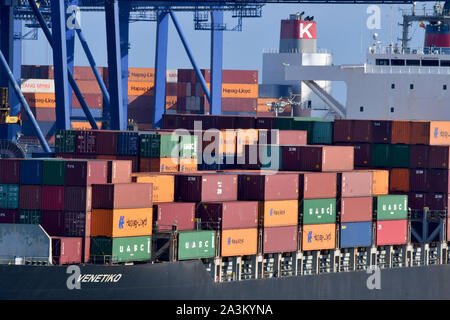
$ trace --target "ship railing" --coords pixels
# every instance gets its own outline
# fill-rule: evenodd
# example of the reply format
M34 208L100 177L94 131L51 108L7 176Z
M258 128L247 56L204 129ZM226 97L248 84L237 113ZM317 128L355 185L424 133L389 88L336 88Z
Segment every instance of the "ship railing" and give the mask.
M403 48L397 45L374 45L370 46L368 50L369 54L402 54L425 55L450 55L450 49L446 47L437 47L433 46L427 47L411 47Z
M31 265L35 266L46 265L50 265L52 261L49 261L49 257L23 256L14 256L16 257L8 256L0 256L0 264L3 265Z
M275 48L266 48L261 51L264 53L272 54L287 53L311 53L311 51L309 50L300 50L296 49L286 50L280 51L279 49ZM317 48L315 52L313 53L320 53L325 54L325 53L329 54L333 53L328 49L324 48Z
M413 66L378 66L365 64L365 69L364 73L388 74L416 74L445 75L450 75L450 68L425 67Z
M89 259L89 263L94 264L102 264L106 265L117 264L118 262L118 256L116 255L93 255L91 254Z

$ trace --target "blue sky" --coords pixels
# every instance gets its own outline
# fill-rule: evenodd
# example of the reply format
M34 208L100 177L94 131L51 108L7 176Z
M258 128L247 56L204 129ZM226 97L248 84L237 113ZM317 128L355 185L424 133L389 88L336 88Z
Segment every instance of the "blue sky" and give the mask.
M378 5L381 9L381 30L369 30L366 25L366 21L369 16L366 12L368 5L343 4L339 5L329 4L324 5L312 4L271 4L263 7L263 18L244 18L242 32L224 32L224 42L223 69L249 69L262 71L262 50L269 48L279 48L280 20L288 18L289 14L304 11L317 22L317 47L331 50L335 64L344 64L363 63L368 46L372 43L372 33L377 32L382 43L389 44L391 32L394 43L401 35L401 27L397 25L401 20L400 8L411 10L411 5ZM129 63L130 67L154 67L156 22L135 22L130 25L130 42ZM82 12L81 21L82 28L98 65L104 67L107 63L105 26L103 13ZM193 24L193 13L185 13L177 12L177 16L198 64L202 68L209 68L210 52L210 33L206 31L195 31ZM40 30L38 41L24 41L23 64L52 64L51 51ZM172 23L169 22L169 41L168 68L192 68ZM421 46L423 42L424 30L414 23L409 31L412 36L411 46ZM77 39L75 55L75 65L89 65ZM336 86L335 95L340 101L346 96L341 86ZM236 24L230 13L225 13L225 22L231 26ZM416 10L422 10L424 3L419 3ZM427 8L432 8L430 3Z

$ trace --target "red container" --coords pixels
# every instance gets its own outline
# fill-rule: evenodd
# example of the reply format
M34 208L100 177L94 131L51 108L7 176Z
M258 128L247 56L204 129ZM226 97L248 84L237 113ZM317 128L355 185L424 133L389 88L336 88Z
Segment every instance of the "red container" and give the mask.
M340 223L353 222L357 222L372 221L372 215L373 197L356 197L346 198L342 197L338 202L338 212L340 212Z
M276 135L276 144L281 145L307 145L307 131L297 130L272 130L271 132L275 133ZM267 143L271 143L270 139Z
M221 105L221 111L224 112L256 112L257 104L257 98L222 98Z
M118 135L118 131L96 130L95 132L94 130L96 137L96 153L98 154L111 155L116 155L117 153Z
M444 193L449 193L450 188L449 185L450 180L449 177L449 170L435 169L430 169L428 170L429 178L429 191L433 192Z
M337 194L337 173L333 173L300 173L299 178L299 199L312 199L331 198L335 198Z
M298 170L313 171L349 171L354 169L354 151L353 147L349 146L284 146L282 149L282 165L284 170L289 170L294 171Z
M268 200L291 200L298 199L299 178L298 174L281 174L267 175L245 174L243 175L239 175L238 180L239 181L238 188L238 196L239 200L261 201Z
M194 230L195 226L195 211L196 203L191 203L175 202L173 203L168 202L166 203L158 203L153 206L153 221L156 221L156 232L172 231L172 226L176 225L178 231L187 230Z
M92 186L66 186L64 192L64 211L91 211L92 197Z
M408 194L408 207L412 209L413 210L423 210L423 209L426 205L426 195L425 193L417 192L411 192L409 193Z
M19 184L20 182L20 160L16 159L0 159L0 184Z
M17 224L19 223L19 210L1 209L0 210L0 224L6 223Z
M427 207L431 210L446 211L448 207L449 203L449 198L448 194L444 193L427 193L425 196L425 202Z
M374 120L373 122L372 120L372 143L391 143L392 122L387 120L385 121Z
M114 160L108 160L107 182L110 183L116 184L123 183L131 183L132 163L131 161L127 161L121 160L122 161Z
M403 168L392 168L391 170L390 168L389 179L389 191L392 192L409 192L410 182L409 183L410 174L409 169Z
M224 230L225 229L254 228L258 227L258 202L254 201L229 201L225 202L204 202L197 205L196 214L197 218L201 219L201 225L202 229Z
M64 210L64 186L43 186L42 189L42 209L45 210Z
M409 187L410 191L415 192L425 192L429 191L428 180L428 170L424 169L410 169L409 172Z
M336 119L334 122L333 142L348 142L352 141L353 123L355 122L352 120L341 119Z
M126 183L122 184L92 184L92 209L115 209L148 208L152 208L152 199L153 185L150 183Z
M376 244L379 245L392 245L407 244L407 220L391 220L389 221L377 221Z
M448 169L449 167L449 153L450 147L448 146L429 146L429 162L428 167L430 168L443 169Z
M91 212L78 212L56 211L42 211L41 220L41 224L45 231L51 236L81 237L85 237L90 236L91 222Z
M21 185L19 193L19 209L32 210L40 210L42 207L42 186L38 185Z
M175 199L178 201L195 202L218 201L230 201L237 200L237 175L231 174L195 174L191 175L175 175Z
M298 226L284 226L282 227L265 227L263 233L263 254L271 253L292 252L297 251L298 241Z
M73 161L66 161L65 180L65 186L83 186L95 184L102 184L107 183L107 161L99 160L78 160Z
M117 156L117 160L127 160L132 162L132 173L139 172L139 156Z
M103 102L103 94L83 93L83 96L89 108L93 108L95 109L102 108ZM81 105L77 99L75 94L72 94L72 108L81 108Z
M424 145L410 145L410 168L428 168L429 166L429 156L430 146Z
M258 83L258 71L256 70L223 70L222 73L222 83L230 83L237 84L235 83L244 84L254 84ZM209 75L210 77L210 72Z
M74 237L52 237L52 250L53 264L57 265L70 264L77 264L81 263L82 259L82 238Z
M354 171L350 172L337 173L338 191L339 192L338 196L345 197L363 197L372 195L373 175L371 171Z
M372 121L370 120L353 120L353 125L352 138L351 142L360 142L371 143L373 139L372 129L373 129Z

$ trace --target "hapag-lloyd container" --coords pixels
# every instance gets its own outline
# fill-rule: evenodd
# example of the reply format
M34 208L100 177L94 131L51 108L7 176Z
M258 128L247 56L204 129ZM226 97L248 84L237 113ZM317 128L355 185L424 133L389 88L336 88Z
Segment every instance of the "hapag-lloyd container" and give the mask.
M0 159L0 183L5 184L19 184L20 180L20 164L21 160L15 159Z
M429 158L430 146L424 145L410 145L410 168L428 168L429 166Z
M7 224L5 223L18 224L19 222L19 210L15 209L0 209L0 224Z
M372 221L368 222L362 222L346 223L341 225L340 232L340 248L370 247L372 244Z
M370 196L372 195L373 177L373 173L369 171L352 171L348 172L337 173L338 191L339 196L344 197L357 197Z
M123 183L119 184L92 184L92 209L117 209L140 208L148 208L152 206L152 184L144 183Z
M229 229L221 231L221 252L220 256L226 257L228 256L232 256L253 255L257 253L258 232L258 228L249 228L245 229Z
M175 201L197 202L218 201L230 201L237 200L237 193L238 187L237 180L237 175L231 174L194 174L190 175L186 174L182 175L175 175Z
M394 245L403 244L407 243L407 220L393 220L389 221L377 221L376 241L376 245Z
M429 177L429 190L431 190L435 192L445 193L449 193L450 187L450 178L449 180L450 171L447 169L444 170L440 169L431 169L428 171Z
M285 252L292 252L297 251L298 243L298 226L269 227L264 228L263 233L263 243L262 250L264 254L270 253Z
M408 218L408 195L386 195L374 197L373 207L377 214L377 220L400 220Z
M146 159L150 159L150 164L149 171L152 172L178 172L179 160L178 158L148 158ZM146 158L141 158L141 167L141 171L145 171L142 167L143 162L142 161L142 160Z
M246 174L237 176L239 180L238 193L239 200L251 200L255 201L274 200L287 200L298 199L299 178L298 174L285 174L265 175Z
M336 198L337 182L337 173L332 172L320 173L309 173L305 172L299 174L299 199L311 199L332 198Z
M179 160L178 171L188 173L197 172L198 167L198 163L197 159L191 158L180 158Z
M220 230L227 229L254 228L258 227L258 202L254 201L228 201L224 202L204 202L197 205L196 216L197 218L201 219L202 228L207 229Z
M353 222L372 221L372 216L373 214L372 209L373 205L373 201L372 197L354 197L346 198L342 197L338 202L338 212L340 212L340 223Z
M102 184L107 183L107 161L99 160L77 160L73 161L66 161L65 176L65 186L83 186L95 184Z
M216 249L215 240L216 235L215 231L203 231L200 230L196 231L184 231L179 233L178 238L178 260L184 260L206 258L210 258L215 256Z
M91 207L92 201L92 186L66 186L64 192L64 211L91 211L92 205Z
M95 261L104 261L105 256L111 258L111 261L116 263L120 262L143 261L150 260L151 256L151 236L138 236L134 237L123 237L111 238L97 237L91 238L90 251L91 259Z
M59 265L68 264L74 264L81 263L82 259L82 238L74 237L52 237L52 252L53 264Z
M45 210L56 210L54 211L64 210L64 186L42 186L42 209Z
M40 210L42 207L42 186L38 185L21 185L19 193L20 193L19 198L19 208L29 210Z
M410 173L409 169L399 168L394 168L390 170L390 177L389 190L392 192L409 192L410 183L409 179L410 177Z
M20 161L20 184L37 185L41 185L42 183L42 160L28 160L24 159Z
M303 218L302 225L313 224L319 224L336 223L336 199L331 198L329 199L307 199L300 202L300 213L302 213Z
M18 209L19 205L19 185L15 184L0 184L0 208L3 209Z
M130 183L131 181L132 166L132 162L127 160L109 160L108 163L107 182L115 184L124 183Z
M303 226L302 233L302 251L319 250L334 249L336 246L336 224L321 224L317 225L307 225Z
M428 170L424 169L409 169L409 190L415 192L425 192L429 191L428 180Z
M153 187L152 197L153 203L170 202L174 202L174 192L175 188L174 184L175 178L173 175L159 174L152 174L141 173L133 175L133 182L142 183L152 183Z
M298 224L298 200L279 200L277 201L269 201L259 202L259 217L260 225L267 227L285 226Z
M449 164L450 158L449 153L450 147L448 146L428 146L429 150L429 168L442 169L447 169L449 168Z
M136 208L134 209L92 209L91 230L91 236L120 237L152 235L153 208Z
M195 211L196 203L170 202L166 203L160 203L153 205L153 219L156 223L156 232L172 231L172 226L176 225L178 231L190 230L194 230L195 226Z
M83 212L53 211L42 211L41 216L41 224L45 231L51 236L81 237L86 237L90 236L91 226L91 212Z

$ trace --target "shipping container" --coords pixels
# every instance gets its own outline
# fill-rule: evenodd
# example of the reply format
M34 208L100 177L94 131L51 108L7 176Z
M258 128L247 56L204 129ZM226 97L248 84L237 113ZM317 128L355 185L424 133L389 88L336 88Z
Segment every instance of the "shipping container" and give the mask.
M53 264L57 265L72 264L77 264L81 263L82 259L82 238L76 237L52 237L52 252Z
M410 192L408 195L408 206L413 210L423 210L426 205L426 194L421 192Z
M152 198L153 203L168 202L174 202L174 193L175 189L174 184L175 177L173 175L153 174L136 174L133 178L133 182L142 183L151 183L153 187Z
M441 145L446 146L450 145L450 139L449 135L450 129L450 121L430 121L428 125L428 140L426 144L433 145Z
M144 95L153 96L154 94L154 83L152 82L141 82L129 81L128 84L128 94L131 96L139 96Z
M156 223L156 232L163 232L172 231L172 226L176 226L178 231L189 230L194 230L195 226L195 210L196 206L195 203L171 202L164 203L158 203L153 206L153 219Z
M448 169L442 170L444 169L430 169L429 171L428 169L429 186L429 190L436 192L445 193L449 193L450 188L449 185L450 181L449 176L450 172Z
M340 248L370 247L372 244L372 222L356 222L352 223L346 223L341 225L340 232Z
M198 150L198 137L194 135L180 135L179 139L179 157L182 158L186 159L197 158L198 154L197 152Z
M65 186L64 193L64 211L79 211L86 212L91 211L92 205L92 186Z
M289 252L293 252L298 250L298 226L293 226L271 227L265 227L263 231L263 244L262 248L263 250L263 254L274 253Z
M429 154L430 146L422 145L410 145L410 168L428 168L429 166Z
M90 251L91 260L101 262L106 261L110 261L114 263L130 262L135 261L148 261L151 257L151 248L152 242L151 236L131 236L127 237L118 237L114 238L96 237L91 238Z
M261 226L268 227L285 226L298 224L298 212L299 212L297 200L279 200L277 201L269 201L259 202L259 221Z
M139 139L140 141L139 134L136 132L119 132L118 135L118 139L117 154L119 155L123 155L134 156L139 154Z
M107 183L107 161L95 160L78 160L74 161L66 161L65 172L65 186L83 186L95 184L100 184Z
M211 258L215 256L216 250L215 239L216 235L214 231L184 231L179 233L178 238L178 260L188 260L204 258Z
M151 235L152 231L153 212L152 208L136 208L132 209L92 209L91 230L91 235L94 236L119 237L125 237Z
M135 173L139 172L139 156L117 156L117 160L122 160L131 161L131 168L133 174L133 172Z
M409 169L398 168L394 168L390 170L390 177L389 188L390 192L409 192L410 190L410 173Z
M393 145L389 145L389 162L391 167L404 168L409 168L410 166L410 146L408 145L392 144Z
M429 149L429 161L428 166L429 168L442 169L448 169L449 167L449 159L450 161L449 153L450 147L448 146L427 146Z
M257 117L256 120L256 129L265 129L270 130L275 128L275 119L277 118L271 117ZM262 99L258 99L258 103L259 105L259 101Z
M424 169L410 169L409 172L409 190L415 192L425 192L429 191L428 170Z
M299 186L299 178L298 174L279 174L271 175L273 174L265 175L246 174L238 176L239 181L238 188L238 196L239 200L263 201L266 200L287 200L298 199L299 194L298 190Z
M354 166L357 167L370 167L371 165L371 145L369 144L354 144Z
M254 129L238 129L236 132L236 137L237 141L236 148L236 154L239 156L243 155L244 151L244 145L248 145L257 144L258 142L258 130Z
M63 186L65 181L65 161L61 160L42 160L42 184L50 186Z
M42 209L45 210L64 210L64 186L42 186Z
M411 122L409 121L395 120L392 121L391 134L391 143L394 144L411 144Z
M305 172L299 174L299 199L312 199L331 198L335 198L337 194L337 173L330 172L322 173L309 173Z
M41 224L45 231L51 236L81 237L86 237L90 236L91 226L91 212L84 212L76 211L78 212L60 211L47 211L43 210L41 214Z
M22 224L41 224L41 219L42 215L41 210L19 210L19 223Z
M411 121L411 132L410 143L413 144L423 144L427 145L429 144L430 122L428 121Z
M18 209L19 207L19 185L15 184L0 184L0 209Z
M18 224L19 222L19 210L15 209L1 209L0 212L0 224Z
M228 201L224 202L202 202L196 206L196 216L200 221L202 229L222 230L225 229L254 228L258 227L258 202L254 201Z
M337 180L338 196L343 197L359 197L370 196L372 195L373 179L373 175L371 171L353 171L349 172L343 172L337 174Z
M146 208L152 206L152 184L146 183L122 183L118 184L92 184L92 209L116 209L139 208Z
M407 243L407 220L393 220L389 221L378 221L377 224L376 241L376 245L380 246L381 245L398 245Z
M162 158L172 157L177 158L179 155L179 143L180 139L179 135L173 134L140 134L140 153L141 157Z
M5 184L19 184L20 182L20 172L21 160L17 159L0 159L0 183Z
M303 226L302 231L302 250L304 251L317 250L336 249L336 224L320 224L318 225L307 225Z
M255 255L257 252L258 232L258 228L249 228L247 229L229 229L221 231L221 252L220 256L225 257L232 256Z
M112 160L107 162L107 166L108 164L107 171L108 169L107 176L107 183L118 184L126 183L130 183L131 181L132 165L132 161L122 160Z
M194 174L190 175L187 174L183 175L175 175L175 200L178 201L194 202L219 201L230 201L237 200L237 192L238 188L237 181L237 175L231 174Z
M389 192L389 170L371 169L364 169L358 171L368 171L372 172L372 194L375 195L387 195Z
M54 80L48 79L23 79L20 85L22 93L50 93L50 94L55 92Z
M140 168L141 172L178 172L179 160L178 158L141 158L140 161Z
M274 129L285 130L292 130L292 126L293 118L291 117L277 117L276 116L275 121Z
M296 117L298 118L293 118L292 127L293 130L307 130L307 140L308 144L317 144L315 145L332 144L333 142L333 122L326 121L320 120L310 120L313 118L300 118Z
M373 121L372 122L372 142L375 143L391 143L392 122L388 120L385 121L375 120Z
M198 163L197 159L186 159L180 158L179 160L179 164L178 171L180 172L184 172L188 173L197 172L198 170Z
M373 129L372 122L371 120L353 120L352 142L358 142L371 143L373 139L373 135L372 130Z
M42 207L42 186L38 185L21 185L19 193L20 193L19 198L19 208L29 210L40 210Z
M319 224L336 223L336 199L331 198L329 199L307 199L300 202L300 214L302 217L302 221L303 225L314 224Z
M41 185L42 183L42 160L28 160L24 159L20 161L20 184L37 185Z
M408 215L408 195L385 195L381 196L374 197L373 205L376 215L377 220L398 220L407 219Z
M53 93L24 93L23 95L26 100L27 104L28 102L29 107L40 107L55 108L55 94Z
M334 143L344 142L348 142L352 141L353 124L354 122L353 120L343 119L335 119L334 124L333 139Z
M425 199L426 207L427 207L431 210L441 211L441 216L445 215L449 206L449 195L446 193L426 193L425 195Z
M341 223L354 222L372 221L373 209L373 201L372 197L354 197L346 198L344 197L338 200L338 206L339 218Z

